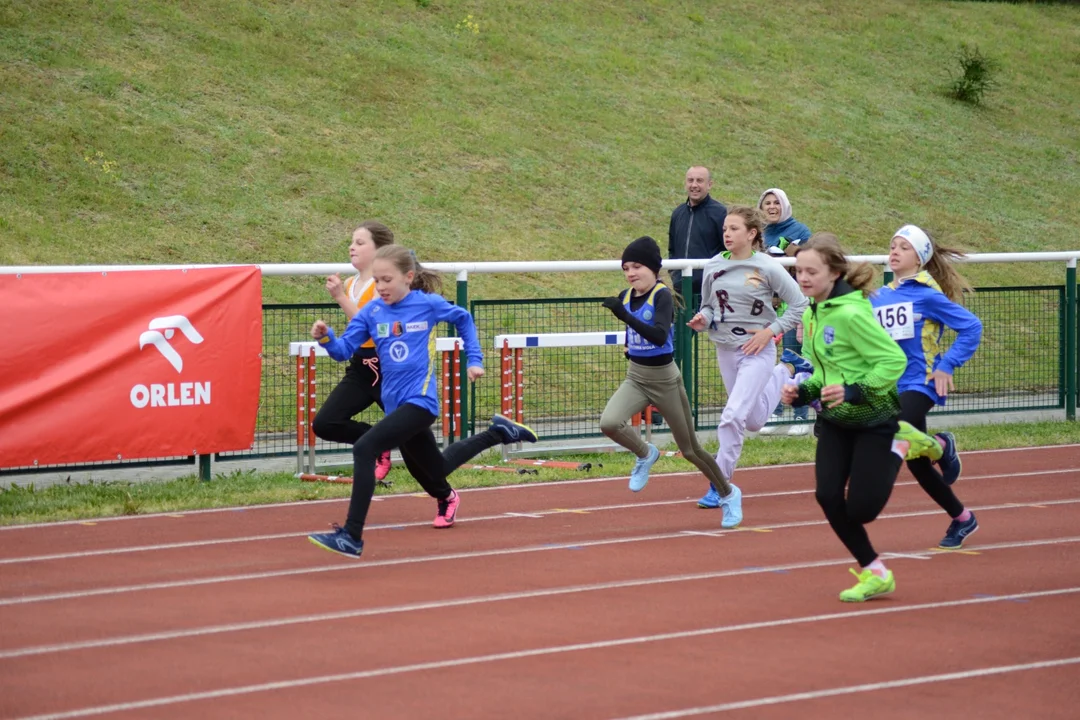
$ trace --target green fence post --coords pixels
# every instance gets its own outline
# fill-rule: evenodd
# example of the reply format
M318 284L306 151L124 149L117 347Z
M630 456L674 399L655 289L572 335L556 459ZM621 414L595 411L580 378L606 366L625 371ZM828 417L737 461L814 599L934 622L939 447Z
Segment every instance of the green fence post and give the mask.
M883 285L887 285L894 279L894 275L891 270L885 268L883 275Z
M1065 367L1066 391L1065 403L1067 420L1076 420L1077 388L1077 262L1074 257L1068 261L1066 270L1065 333L1065 344L1066 348Z
M455 434L459 439L463 439L471 433L471 423L468 413L469 404L468 399L471 386L468 380L467 367L467 361L462 350L460 373L460 384L462 389L460 396L461 427L453 428L450 440L453 441ZM468 312L468 274L465 270L458 272L456 286L456 304Z
M210 482L212 472L211 468L212 464L212 456L209 454L198 454L198 476L201 482Z
M693 270L686 270L682 276L680 292L683 298L685 306L677 315L677 339L681 338L679 345L681 349L681 364L680 369L688 398L693 398L693 378L694 366L692 332L686 324L696 311L692 306L693 300ZM696 416L696 406L694 410Z

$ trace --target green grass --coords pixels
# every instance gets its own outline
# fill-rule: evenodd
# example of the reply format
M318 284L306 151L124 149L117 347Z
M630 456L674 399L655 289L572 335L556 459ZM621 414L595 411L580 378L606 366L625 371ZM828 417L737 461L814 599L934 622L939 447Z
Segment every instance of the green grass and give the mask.
M207 484L193 477L166 482L138 483L99 481L83 484L63 484L39 489L29 485L0 490L0 524L5 525L238 506L349 497L350 485L300 482L287 473L232 472L218 475ZM1075 423L1045 422L1041 423L965 426L954 430L962 450L1080 443L1080 425ZM450 477L454 487L465 488L582 478L628 475L634 458L625 452L581 455L562 455L560 459L593 464L589 471L540 468L536 474L521 475L490 471L460 470ZM811 437L775 437L746 440L739 468L813 461L815 442ZM395 465L388 478L394 484L390 491L380 488L379 494L417 492L421 490L399 463ZM662 457L653 468L655 473L693 470L684 459ZM498 456L493 454L476 458L477 464L495 464ZM350 474L351 468L320 468L326 472ZM715 453L715 442L706 448Z
M728 203L753 203L767 185L786 188L801 221L837 232L852 252L883 252L894 228L913 220L968 251L1071 249L1080 223L1077 128L1080 122L1080 8L1064 4L776 0L689 5L635 0L596 3L463 0L275 3L234 1L0 2L0 264L344 261L348 230L365 218L383 218L425 261L615 258L628 239L647 233L662 239L687 166L704 161L716 172L714 195ZM998 86L977 109L946 97L960 43L978 46L1000 66ZM474 276L472 297L582 295L580 275ZM975 284L1061 283L1059 266L969 266ZM268 301L324 301L321 280L294 278L266 282ZM589 280L589 294L605 293L622 283L615 274ZM477 34L459 26L467 14L480 26Z

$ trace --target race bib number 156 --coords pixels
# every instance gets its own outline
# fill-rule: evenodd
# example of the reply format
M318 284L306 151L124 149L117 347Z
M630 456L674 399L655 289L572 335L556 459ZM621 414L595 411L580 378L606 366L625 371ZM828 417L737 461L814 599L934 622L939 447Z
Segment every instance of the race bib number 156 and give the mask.
M878 321L893 339L898 340L910 339L914 337L915 322L912 302L905 302L878 307L874 310Z

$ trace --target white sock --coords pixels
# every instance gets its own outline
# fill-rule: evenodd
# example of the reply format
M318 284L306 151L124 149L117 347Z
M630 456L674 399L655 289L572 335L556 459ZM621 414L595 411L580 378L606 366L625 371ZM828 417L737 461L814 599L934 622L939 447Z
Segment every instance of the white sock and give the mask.
M881 578L885 578L888 572L886 567L880 559L876 559L872 562L863 568L863 570L869 569Z

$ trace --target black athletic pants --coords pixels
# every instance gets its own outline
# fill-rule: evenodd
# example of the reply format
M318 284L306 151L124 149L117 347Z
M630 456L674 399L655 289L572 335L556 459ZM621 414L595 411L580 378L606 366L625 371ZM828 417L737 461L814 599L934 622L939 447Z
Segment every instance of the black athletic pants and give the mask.
M381 400L381 377L378 358L373 349L360 349L350 360L343 377L318 411L313 422L313 430L316 436L324 440L352 445L372 426L367 423L355 421L353 417L374 404L384 407Z
M946 485L940 473L928 458L919 458L907 462L907 467L923 489L953 519L964 513L964 507L952 490L950 486ZM935 402L926 394L916 391L906 391L900 395L901 410L900 419L909 423L917 429L923 432L927 430L926 419Z
M435 415L415 405L403 404L362 434L354 446L354 470L351 500L345 527L355 539L360 539L375 489L374 465L380 454L395 447L399 449L408 470L429 495L438 500L446 500L453 492L446 477L471 458L489 448L502 443L502 437L495 431L490 429L450 445L445 452L440 452L431 428L436 419Z
M899 428L895 420L873 427L854 429L840 427L819 416L816 458L816 498L833 530L861 567L865 567L878 558L864 526L874 520L884 508L890 496L902 459L892 451L893 436Z

